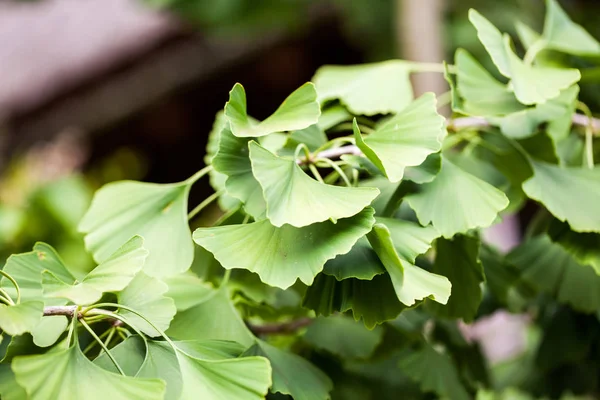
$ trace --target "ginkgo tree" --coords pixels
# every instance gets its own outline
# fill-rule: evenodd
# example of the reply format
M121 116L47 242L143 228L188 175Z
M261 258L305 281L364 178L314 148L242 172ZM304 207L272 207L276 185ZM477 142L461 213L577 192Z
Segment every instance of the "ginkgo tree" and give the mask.
M600 43L569 18L555 0L547 0L545 24L541 34L517 21L518 39L500 31L475 9L468 13L473 29L497 70L489 71L463 48L456 51L453 63L434 65L397 60L354 66L324 66L262 122L250 116L245 87L236 83L210 134L204 167L184 182L158 184L127 181L110 183L99 189L78 227L97 266L87 273L65 263L51 245L37 242L31 252L10 256L0 274L0 396L3 400L40 399L234 399L291 398L299 400L428 398L469 399L558 398L572 394L596 396L600 393L600 172L597 166L599 123L578 96L587 69L600 68ZM460 329L500 309L529 315L530 345L516 362L492 366L477 343L466 340ZM527 206L535 212L522 243L506 255L484 239L481 232ZM438 112L442 105L431 92L415 98L410 83L410 74L435 70L447 78L453 116L446 119ZM188 205L189 189L207 175L215 193L197 205ZM195 217L215 201L223 213L213 226L198 226Z

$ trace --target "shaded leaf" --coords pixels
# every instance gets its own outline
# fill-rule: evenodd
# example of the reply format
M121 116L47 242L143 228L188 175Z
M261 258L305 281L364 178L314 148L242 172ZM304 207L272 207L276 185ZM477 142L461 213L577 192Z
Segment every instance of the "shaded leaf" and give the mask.
M213 287L201 279L191 272L187 272L182 274L168 277L163 280L168 286L168 290L165 295L174 301L177 311L183 311L192 307L202 302L214 293Z
M583 265L590 265L600 276L600 234L594 233L580 233L574 232L569 228L568 224L556 221L552 221L549 226L548 230L548 234L553 241L559 244Z
M441 168L442 162L442 158L440 153L433 153L428 156L423 163L417 166L413 167L409 167L405 169L403 180L409 180L415 183L420 184L427 183L433 181L439 172Z
M418 256L427 252L431 248L433 240L440 236L437 230L431 226L422 226L414 222L393 218L376 217L377 223L385 225L390 232L392 241L398 254L401 258L410 262L413 264Z
M40 301L26 301L19 304L11 305L0 304L0 330L4 331L7 334L13 336L21 335L26 332L31 332L41 321L44 307L44 303Z
M300 228L296 228L286 224L279 229L266 220L249 224L197 229L194 233L194 241L214 254L225 269L242 268L257 273L265 283L285 289L299 279L307 285L311 284L316 274L322 270L326 261L338 255L349 252L358 239L369 232L374 222L372 209L366 208L354 217L341 219L335 224L329 221Z
M556 0L546 0L546 14L543 33L542 36L545 41L545 47L551 49L574 55L587 56L596 56L600 55L600 43L595 39L581 26L573 22L564 11Z
M48 347L53 345L65 331L68 324L67 316L57 315L59 316L44 316L31 332L35 345L39 347Z
M229 100L226 104L224 114L230 124L230 128L233 134L238 137L258 137L267 135L274 132L279 132L303 129L317 122L320 115L320 108L317 98L317 93L313 84L309 82L303 85L288 96L274 113L262 122L258 123L252 119L247 114L246 94L242 84L236 83L229 95Z
M0 364L0 395L2 399L7 400L28 400L27 394L23 388L16 382L13 371L12 370L10 364Z
M304 144L308 147L309 151L313 152L325 144L328 140L325 134L318 124L314 124L304 129L291 132L287 138L284 147L293 152L299 144Z
M370 280L375 276L385 272L384 267L369 243L365 235L357 241L349 252L338 256L331 260L327 261L323 269L323 273L328 275L335 276L336 280L341 280L349 278L354 278L366 280Z

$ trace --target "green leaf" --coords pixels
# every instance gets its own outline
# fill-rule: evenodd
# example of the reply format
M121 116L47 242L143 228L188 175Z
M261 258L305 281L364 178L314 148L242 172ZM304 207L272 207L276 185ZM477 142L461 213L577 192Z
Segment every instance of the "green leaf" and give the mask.
M324 102L328 100L339 99L352 113L368 115L395 113L402 111L413 99L412 87L409 76L413 66L409 62L398 60L390 60L385 62L347 66L339 66L329 65L319 68L313 78L317 89L319 101Z
M526 65L512 50L510 36L504 35L504 45L509 64L511 81L516 98L522 103L527 105L543 103L560 95L561 90L566 89L573 85L580 80L581 76L579 70L575 69L558 68Z
M321 317L314 320L308 327L303 339L316 348L326 350L345 359L365 359L369 357L382 340L384 331L380 326L372 330L367 330L363 324L359 324L351 318L341 315L336 315L327 318Z
M446 305L429 304L436 315L448 318L462 318L466 323L474 320L482 298L481 284L485 279L482 265L479 259L479 253L480 241L475 238L463 235L457 235L451 239L440 238L436 243L436 256L432 271L448 278L452 285L452 295Z
M498 213L507 207L509 202L503 192L456 166L446 159L443 159L441 171L432 182L422 185L419 192L406 195L405 200L416 213L421 224L426 225L430 223L446 238L450 238L457 233L465 233L474 228L490 226L496 219Z
M256 340L256 343L244 354L248 356L253 356L253 355L266 357L270 361L273 372L273 384L270 391L277 393L288 394L296 400L325 400L330 398L329 393L333 388L333 384L327 375L303 358L295 354L281 350L261 340Z
M546 48L555 50L570 54L582 56L596 56L600 55L600 43L595 39L581 26L573 22L564 11L556 0L546 0L546 14L544 26L544 30L542 35Z
M0 395L2 399L7 400L28 400L29 398L27 394L23 388L17 384L10 364L0 364Z
M511 289L514 287L519 277L518 271L510 264L506 262L505 257L486 245L482 245L480 249L480 258L485 272L486 284L488 289L501 304L507 305L509 302Z
M266 204L262 193L262 189L252 172L252 168L249 156L248 142L252 139L244 138L239 138L233 135L229 128L226 128L221 132L218 150L212 162L214 169L227 177L225 185L228 193L243 202L245 211L256 218L262 218L266 210Z
M226 287L222 287L217 290L214 290L212 295L202 302L181 312L178 312L172 321L169 328L166 332L168 336L181 340L211 340L215 339L235 341L247 347L253 343L254 338L242 320L235 308L230 298Z
M587 313L596 312L600 307L600 278L592 267L582 265L570 254L558 244L552 242L548 236L542 235L528 241L519 246L507 256L507 260L521 271L521 279L539 291L547 293L553 296L560 302L569 304L576 310Z
M260 137L275 132L291 131L305 128L316 123L320 115L320 106L317 100L317 93L313 84L309 82L303 85L287 97L275 112L265 120L259 123L248 117L247 113L246 94L242 85L237 82L230 92L229 100L226 104L224 114L229 122L232 133L238 137Z
M323 131L327 130L337 125L342 122L347 121L352 119L352 115L348 112L346 108L338 104L339 105L334 105L323 110L321 115L319 119L318 126Z
M363 319L363 323L367 328L372 329L378 324L396 318L406 307L398 299L392 283L388 274L375 276L370 280L365 280L350 278L339 281L334 277L323 274L319 274L312 285L307 289L303 301L303 306L314 310L317 315L328 316L337 312L344 312L351 310L356 321Z
M403 109L400 113L388 120L374 131L363 139L355 119L353 126L354 135L357 145L363 152L381 171L392 182L398 182L402 179L406 167L421 165L429 155L440 151L443 138L446 134L444 118L436 112L436 99L434 93L426 93Z
M414 263L418 256L425 253L431 248L433 240L440 236L438 231L431 226L422 226L414 222L392 218L376 217L377 223L385 225L390 232L392 241L399 257L412 263Z
M433 392L440 396L454 400L467 400L471 398L462 384L456 368L449 357L436 351L431 345L425 345L422 349L415 351L404 356L400 361L400 367L404 373L419 383L424 392Z
M60 337L66 329L68 324L67 316L57 315L59 316L44 316L40 322L31 332L35 345L39 347L48 347L53 345Z
M142 268L149 252L143 247L145 241L139 236L135 236L122 246L113 254L93 270L79 283L73 276L63 281L48 270L42 273L44 295L51 297L65 298L77 304L82 305L92 304L100 299L103 293L122 291Z
M483 45L501 74L509 78L511 77L511 69L509 60L504 46L502 34L493 24L474 9L470 9L468 17L470 21L476 29L478 38Z
M190 184L186 182L174 184L158 184L129 181L124 181L107 184L97 191L90 207L79 226L80 231L86 233L85 239L86 247L93 255L96 262L102 262L134 235L142 235L146 247L150 253L144 265L144 270L148 275L160 277L180 273L188 269L192 263L194 250L187 218L188 196Z
M548 230L548 234L553 241L559 244L583 265L590 265L600 276L600 234L594 233L579 233L571 231L568 224L559 222L554 220L550 224Z
M441 168L442 162L442 158L440 153L433 153L428 156L423 163L418 166L405 168L403 180L408 180L413 182L419 184L427 183L433 181L439 172Z
M31 398L37 400L71 399L76 400L82 399L99 400L108 398L116 400L137 399L163 399L165 391L165 383L158 379L150 379L134 378L111 373L94 364L88 360L77 345L64 350L54 351L41 355L16 357L11 364L18 384L22 386Z
M425 298L430 298L435 301L446 304L450 296L451 288L451 284L445 277L431 273L414 265L400 257L394 246L392 236L389 229L381 223L378 223L373 226L373 230L367 236L373 248L379 257L390 276L399 300L404 304L408 306L414 305L417 300L421 300Z
M166 297L173 299L177 311L183 311L203 302L215 292L212 286L196 276L193 272L187 271L189 272L165 278L163 281L168 285L168 290L166 293Z
M372 202L379 195L379 190L375 188L359 187L342 187L324 184L309 177L293 159L285 159L276 156L256 143L252 141L249 145L253 173L263 189L263 193L267 204L267 215L273 226L280 227L285 224L289 224L295 227L302 227L327 220L351 217L357 214Z
M19 304L11 305L0 304L0 330L4 331L7 334L13 336L21 335L26 332L31 332L40 322L43 315L44 303L40 301L27 301Z
M128 286L117 295L118 303L133 309L143 315L153 324L162 331L166 331L177 311L174 300L163 295L170 289L166 284L155 278L149 276L140 271L133 279ZM128 322L147 335L153 337L159 336L160 333L146 321L138 315L125 310L119 310L119 314L126 318Z
M600 204L600 168L591 169L571 167L563 167L540 162L531 162L535 174L523 184L523 189L529 197L540 202L559 220L568 222L573 230L579 232L600 232L600 213L598 213L598 204Z
M374 222L372 208L366 208L354 217L341 219L335 224L329 221L298 228L286 224L279 228L274 226L267 220L247 224L197 229L194 233L194 241L214 254L215 258L227 269L242 268L257 273L265 283L285 289L293 284L298 278L307 285L311 284L314 278L323 268L326 261L339 255L349 252L358 239L369 232Z
M299 144L304 144L308 147L309 151L313 152L325 144L328 140L325 134L318 124L314 124L304 129L291 132L286 141L285 148L289 150L293 153Z
M335 276L336 280L341 280L349 278L356 278L366 280L370 280L375 276L385 272L384 267L369 243L365 235L357 241L349 252L345 254L339 255L333 259L326 262L323 271L324 274Z

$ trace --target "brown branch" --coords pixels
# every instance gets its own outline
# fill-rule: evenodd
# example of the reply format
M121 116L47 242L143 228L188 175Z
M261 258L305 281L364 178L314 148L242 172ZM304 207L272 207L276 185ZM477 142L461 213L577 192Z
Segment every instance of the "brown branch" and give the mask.
M309 325L313 322L312 318L305 317L293 321L275 324L259 325L254 325L250 323L246 322L246 324L251 331L256 335L277 334L288 334L293 333L300 329Z
M77 311L78 306L73 305L71 306L49 306L44 308L44 312L43 315L46 316L58 316L62 315L64 316L73 317L75 312Z

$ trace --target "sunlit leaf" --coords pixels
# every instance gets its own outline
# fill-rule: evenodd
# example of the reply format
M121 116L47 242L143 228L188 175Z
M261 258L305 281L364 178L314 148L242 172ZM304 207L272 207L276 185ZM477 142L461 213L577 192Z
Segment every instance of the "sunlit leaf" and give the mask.
M446 355L440 353L429 345L425 345L423 348L408 354L401 358L399 365L403 372L419 383L422 389L427 392L435 392L438 396L456 400L467 400L471 398L465 389L460 379L458 372L451 359Z
M377 223L385 225L390 232L391 238L399 257L412 263L414 263L418 256L425 253L431 248L433 240L440 236L438 231L431 226L422 226L414 222L392 218L376 217Z
M122 399L163 399L165 391L165 383L158 379L148 379L128 377L109 372L94 364L85 357L79 347L75 345L67 349L49 352L43 355L25 356L16 357L11 364L17 381L26 391L32 399L40 400L71 399L75 400L84 399L98 400L108 398L117 400Z
M439 115L436 110L436 99L434 93L426 93L407 106L398 114L377 128L374 132L363 138L355 119L353 126L356 143L363 152L385 175L392 182L399 182L402 178L406 167L419 165L424 162L428 155L440 151L442 141L446 133L444 125L444 118Z
M44 306L44 303L40 301L27 301L19 304L11 305L0 304L0 330L4 331L7 334L13 336L20 335L26 332L31 332L40 322L42 318Z
M423 163L417 166L413 167L409 167L405 169L403 180L409 180L415 183L420 184L427 183L433 181L439 172L441 168L442 162L442 158L440 153L433 153L428 156Z
M379 63L347 66L339 66L329 65L320 67L313 78L318 94L319 101L323 102L328 100L339 99L352 113L368 115L391 113L399 112L413 100L413 93L409 75L413 67L409 62L398 60L391 60Z
M263 193L267 204L267 215L273 226L280 227L285 224L289 224L295 227L303 227L318 222L355 216L373 201L379 193L379 189L363 187L342 187L324 184L309 177L293 159L279 158L253 141L249 146L253 173L263 189Z
M600 168L589 169L585 168L565 167L539 162L531 162L535 174L523 184L523 189L529 197L540 202L559 220L568 222L573 230L579 232L600 232L600 214L597 209L600 202Z
M177 311L174 301L171 298L163 296L169 289L167 285L159 280L143 273L139 272L127 286L117 295L118 303L133 309L143 315L153 324L162 331L166 330ZM161 335L149 323L139 316L126 310L120 310L119 314L126 318L128 322L147 335L153 337Z
M414 209L421 224L426 225L430 223L445 237L449 238L458 233L465 233L474 228L490 226L495 220L499 212L506 208L509 202L503 192L456 166L446 159L443 159L441 171L432 182L422 185L419 192L407 195L405 199L413 210Z
M469 9L469 21L473 24L477 31L477 35L479 39L492 59L492 60L502 75L511 78L511 69L510 64L503 41L502 34L493 24L474 9Z
M213 287L209 284L191 272L187 272L185 273L165 278L163 281L168 285L168 290L165 295L173 300L178 311L183 311L196 305L202 302L214 293Z
M66 298L79 305L85 305L93 303L100 299L104 292L118 292L125 288L143 266L149 252L143 246L145 241L139 236L134 236L109 257L93 270L80 282L72 276L66 280L62 280L48 270L42 273L44 295L51 297Z
M333 388L333 384L327 375L303 358L297 355L277 348L261 340L257 340L255 344L244 354L248 356L260 356L265 357L270 361L273 371L271 391L290 395L296 400L325 400L330 398L329 393Z
M61 336L67 327L68 321L66 316L59 315L55 316L44 316L31 332L35 345L41 347L48 347L53 345Z
M383 338L383 330L381 327L371 330L366 329L364 325L357 322L351 318L341 315L337 315L326 318L322 317L318 318L309 325L306 332L303 337L306 341L318 349L322 349L330 352L345 359L368 358L379 344Z
M445 305L450 297L451 287L451 283L445 277L431 273L414 265L407 261L401 258L394 246L393 239L389 229L381 223L377 223L367 237L373 248L381 260L390 277L399 300L404 304L408 306L414 305L416 301L428 298Z
M480 243L478 239L463 235L457 235L452 239L438 239L436 243L436 256L432 271L448 278L452 285L452 295L446 305L430 304L432 310L439 316L450 318L461 318L466 322L473 321L482 299L482 291L480 286L485 279L482 265L479 259L479 251Z
M551 49L574 55L587 56L596 56L600 55L600 43L595 39L581 26L573 22L564 11L556 0L546 0L546 15L542 37L545 42L545 47Z
M306 83L288 96L275 112L265 120L259 123L248 117L247 113L246 94L242 85L237 83L230 92L229 100L225 106L224 114L230 124L230 128L233 134L238 137L258 137L267 135L274 132L291 131L305 128L316 123L320 115L320 108L315 87L312 83Z
M193 259L193 244L187 218L188 196L190 184L185 182L174 184L157 184L127 181L108 183L96 192L90 208L79 225L79 230L86 233L85 239L86 247L93 255L96 262L102 262L134 235L142 235L146 247L150 253L144 265L144 271L150 276L167 276L183 272L189 268Z
M374 222L372 209L367 208L353 217L340 219L335 224L329 221L298 228L286 224L279 228L272 225L266 220L249 224L197 229L194 233L194 241L214 254L225 269L242 268L257 273L265 283L285 289L299 279L309 286L315 277L323 268L326 261L339 255L349 252L356 241L370 231Z

